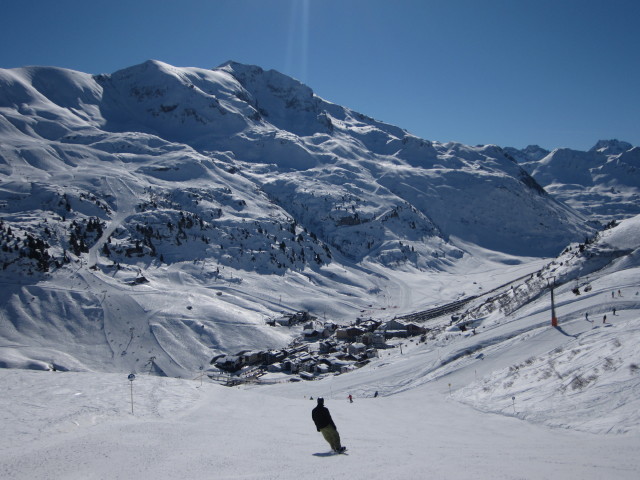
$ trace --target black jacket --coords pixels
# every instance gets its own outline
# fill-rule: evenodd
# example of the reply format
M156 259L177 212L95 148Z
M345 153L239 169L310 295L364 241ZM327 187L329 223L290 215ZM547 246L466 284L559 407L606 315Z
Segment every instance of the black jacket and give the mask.
M318 431L319 431L329 425L336 427L327 408L322 405L317 405L312 411L312 418L315 424Z

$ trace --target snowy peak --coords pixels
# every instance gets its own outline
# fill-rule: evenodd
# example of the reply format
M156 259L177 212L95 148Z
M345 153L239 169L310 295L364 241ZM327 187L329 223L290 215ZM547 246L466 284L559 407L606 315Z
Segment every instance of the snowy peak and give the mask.
M98 109L102 96L102 89L88 74L52 67L27 67L0 71L0 108L1 114L0 129L15 134L21 133L27 136L52 140L59 138L71 131L100 124L102 120Z
M518 149L511 147L505 147L504 151L516 160L517 162L522 163L540 160L545 157L551 152L537 145L530 145L522 149Z
M100 75L95 78L105 89L105 102L100 106L107 122L106 128L113 131L125 131L133 129L158 135L169 140L195 145L203 137L212 142L219 138L227 138L245 129L251 121L256 112L241 99L247 95L241 85L228 73L194 68L179 68L157 61L149 61L117 72L112 75Z
M93 80L92 76L81 72L50 67L45 68L39 67L31 67L24 70L31 81L31 85L42 95L57 105L66 108L83 109L85 105L96 105L101 100L102 90Z
M12 105L18 107L22 104L52 103L58 106L80 108L82 104L94 104L98 103L102 93L100 88L92 79L91 75L79 72L53 67L26 67L24 68L0 71L0 105Z
M280 129L302 136L312 135L319 130L326 130L319 127L320 99L315 96L311 88L292 78L273 70L264 71L261 67L240 64L233 62L228 62L217 69L229 73L241 84L250 95L247 99L265 121Z
M629 150L633 147L630 143L614 139L612 140L601 140L597 142L595 146L588 151L594 151L606 155L618 155Z
M250 65L245 65L234 62L228 62L216 70L229 72L253 97L255 101L266 105L272 105L276 107L311 112L317 110L318 106L315 96L311 88L294 79L274 70L266 71L259 67Z

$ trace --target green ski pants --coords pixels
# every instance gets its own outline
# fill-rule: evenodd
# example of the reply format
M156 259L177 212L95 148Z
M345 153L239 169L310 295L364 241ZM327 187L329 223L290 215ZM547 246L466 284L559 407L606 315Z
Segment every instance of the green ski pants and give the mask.
M333 450L336 451L340 449L341 447L340 437L338 431L333 426L329 425L321 429L320 431Z

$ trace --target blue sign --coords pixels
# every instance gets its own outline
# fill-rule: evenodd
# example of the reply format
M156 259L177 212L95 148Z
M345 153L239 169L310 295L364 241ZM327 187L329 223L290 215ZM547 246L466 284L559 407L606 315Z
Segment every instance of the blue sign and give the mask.
M135 378L135 376L132 372L130 375L129 373L128 379L129 381L133 381Z

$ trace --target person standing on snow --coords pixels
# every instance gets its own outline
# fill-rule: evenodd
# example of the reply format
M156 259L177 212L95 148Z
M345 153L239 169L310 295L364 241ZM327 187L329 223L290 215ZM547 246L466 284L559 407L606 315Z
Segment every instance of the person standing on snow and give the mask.
M335 425L328 410L324 405L324 399L320 396L317 400L317 406L312 411L312 417L318 432L322 433L324 438L329 444L334 452L341 453L345 451L346 447L341 446L340 437Z

